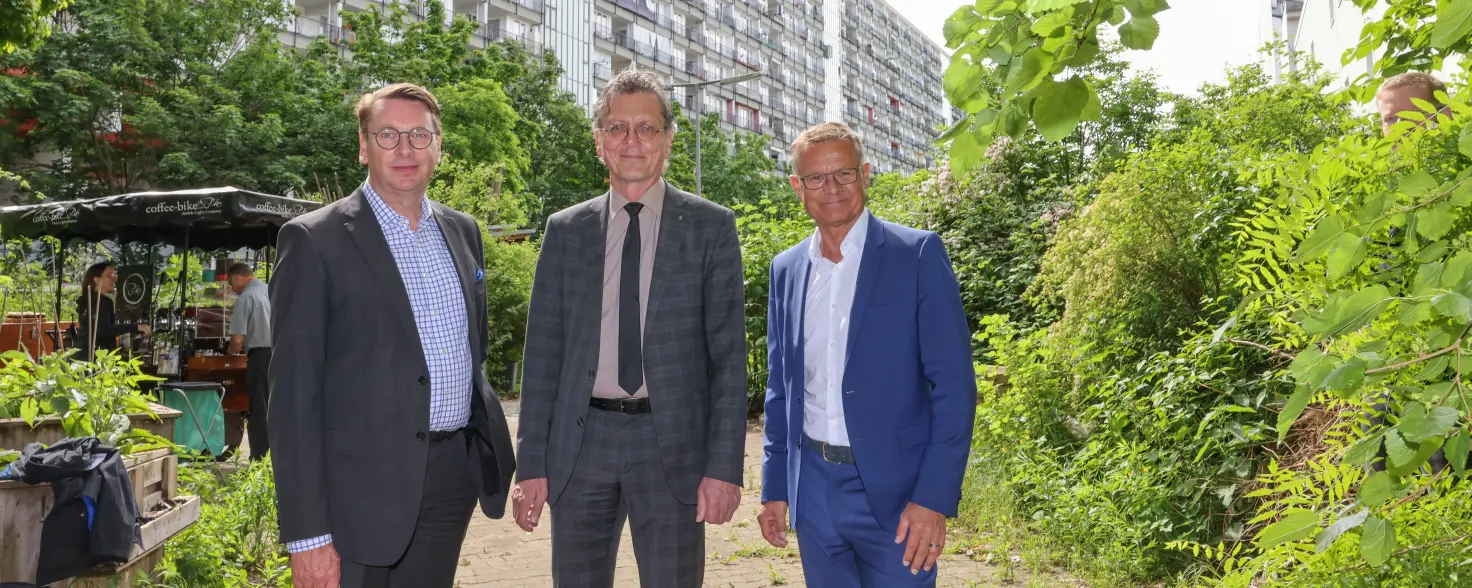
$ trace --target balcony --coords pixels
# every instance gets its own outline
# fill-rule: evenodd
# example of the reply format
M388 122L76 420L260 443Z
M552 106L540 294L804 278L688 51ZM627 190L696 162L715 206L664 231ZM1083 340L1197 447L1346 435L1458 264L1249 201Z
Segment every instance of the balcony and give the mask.
M612 77L611 63L604 61L594 62L593 72L596 79L607 81Z
M545 13L545 0L509 0L513 3L538 13Z
M685 72L693 76L702 80L708 79L708 71L696 61L687 61L685 67Z
M650 8L646 3L641 0L610 0L615 4L651 21L657 21L659 14Z
M485 26L475 32L475 35L485 40L488 44L493 43L516 42L525 47L528 52L538 55L542 54L542 46L541 44L514 33L509 33L502 29L494 28L489 26Z
M595 38L617 44L619 38L611 28L604 26L598 25L594 27L594 32Z

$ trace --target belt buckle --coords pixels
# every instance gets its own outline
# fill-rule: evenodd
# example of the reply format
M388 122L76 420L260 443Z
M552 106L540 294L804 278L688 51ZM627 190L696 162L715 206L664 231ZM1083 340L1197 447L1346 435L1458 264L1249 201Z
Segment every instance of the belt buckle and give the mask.
M826 462L838 464L840 462L830 457L828 450L832 445L826 442L819 441L820 454Z

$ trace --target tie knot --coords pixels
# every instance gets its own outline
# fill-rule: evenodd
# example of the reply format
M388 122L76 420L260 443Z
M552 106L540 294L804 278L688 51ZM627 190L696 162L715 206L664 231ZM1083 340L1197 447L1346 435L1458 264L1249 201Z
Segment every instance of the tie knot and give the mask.
M630 217L637 217L644 205L638 202L629 202L624 208Z

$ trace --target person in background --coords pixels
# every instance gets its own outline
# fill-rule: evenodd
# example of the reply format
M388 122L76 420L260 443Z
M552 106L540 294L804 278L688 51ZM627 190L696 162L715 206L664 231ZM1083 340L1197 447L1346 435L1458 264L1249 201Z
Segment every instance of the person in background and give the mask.
M77 343L80 353L76 356L79 360L92 361L98 350L117 350L117 336L134 333L140 333L146 336L152 332L147 324L117 324L115 314L115 307L112 295L117 286L118 276L115 266L111 262L103 261L92 265L84 273L82 280L82 291L77 300L77 312L79 327Z
M252 461L263 459L269 449L266 414L269 401L268 371L271 359L270 324L270 303L266 284L256 278L249 264L237 262L228 269L227 280L231 290L238 295L230 320L230 339L228 352L233 355L245 354L247 358L246 379L250 410L247 417L250 457Z
M1399 114L1403 112L1426 112L1414 103L1415 99L1423 100L1432 105L1436 112L1444 112L1447 108L1436 96L1437 92L1446 93L1446 85L1440 80L1430 74L1419 72L1407 72L1388 79L1381 85L1376 94L1383 134L1389 136L1392 126L1401 121Z
M792 145L793 173L788 180L816 226L814 235L775 257L771 265L767 330L769 376L765 405L765 438L759 526L766 540L779 548L788 545L789 505L807 585L816 588L936 586L936 563L945 546L947 517L956 517L971 443L977 393L969 329L954 272L939 235L881 220L865 209L870 171L859 136L842 123L824 123L805 130Z

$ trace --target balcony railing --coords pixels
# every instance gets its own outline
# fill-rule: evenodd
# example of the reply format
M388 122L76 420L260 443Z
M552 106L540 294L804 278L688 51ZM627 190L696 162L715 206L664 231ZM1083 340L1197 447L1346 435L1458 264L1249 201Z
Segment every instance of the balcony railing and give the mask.
M535 12L541 13L545 13L545 0L511 0L513 3L529 9Z
M600 25L594 26L594 34L596 38L615 43L618 43L618 38L615 33L611 28Z
M652 21L656 21L659 15L653 10L642 0L612 0L615 4Z
M686 73L687 73L702 80L708 79L708 71L696 61L687 61L685 68Z
M601 61L595 63L593 68L595 77L604 80L609 80L612 76L611 63Z

